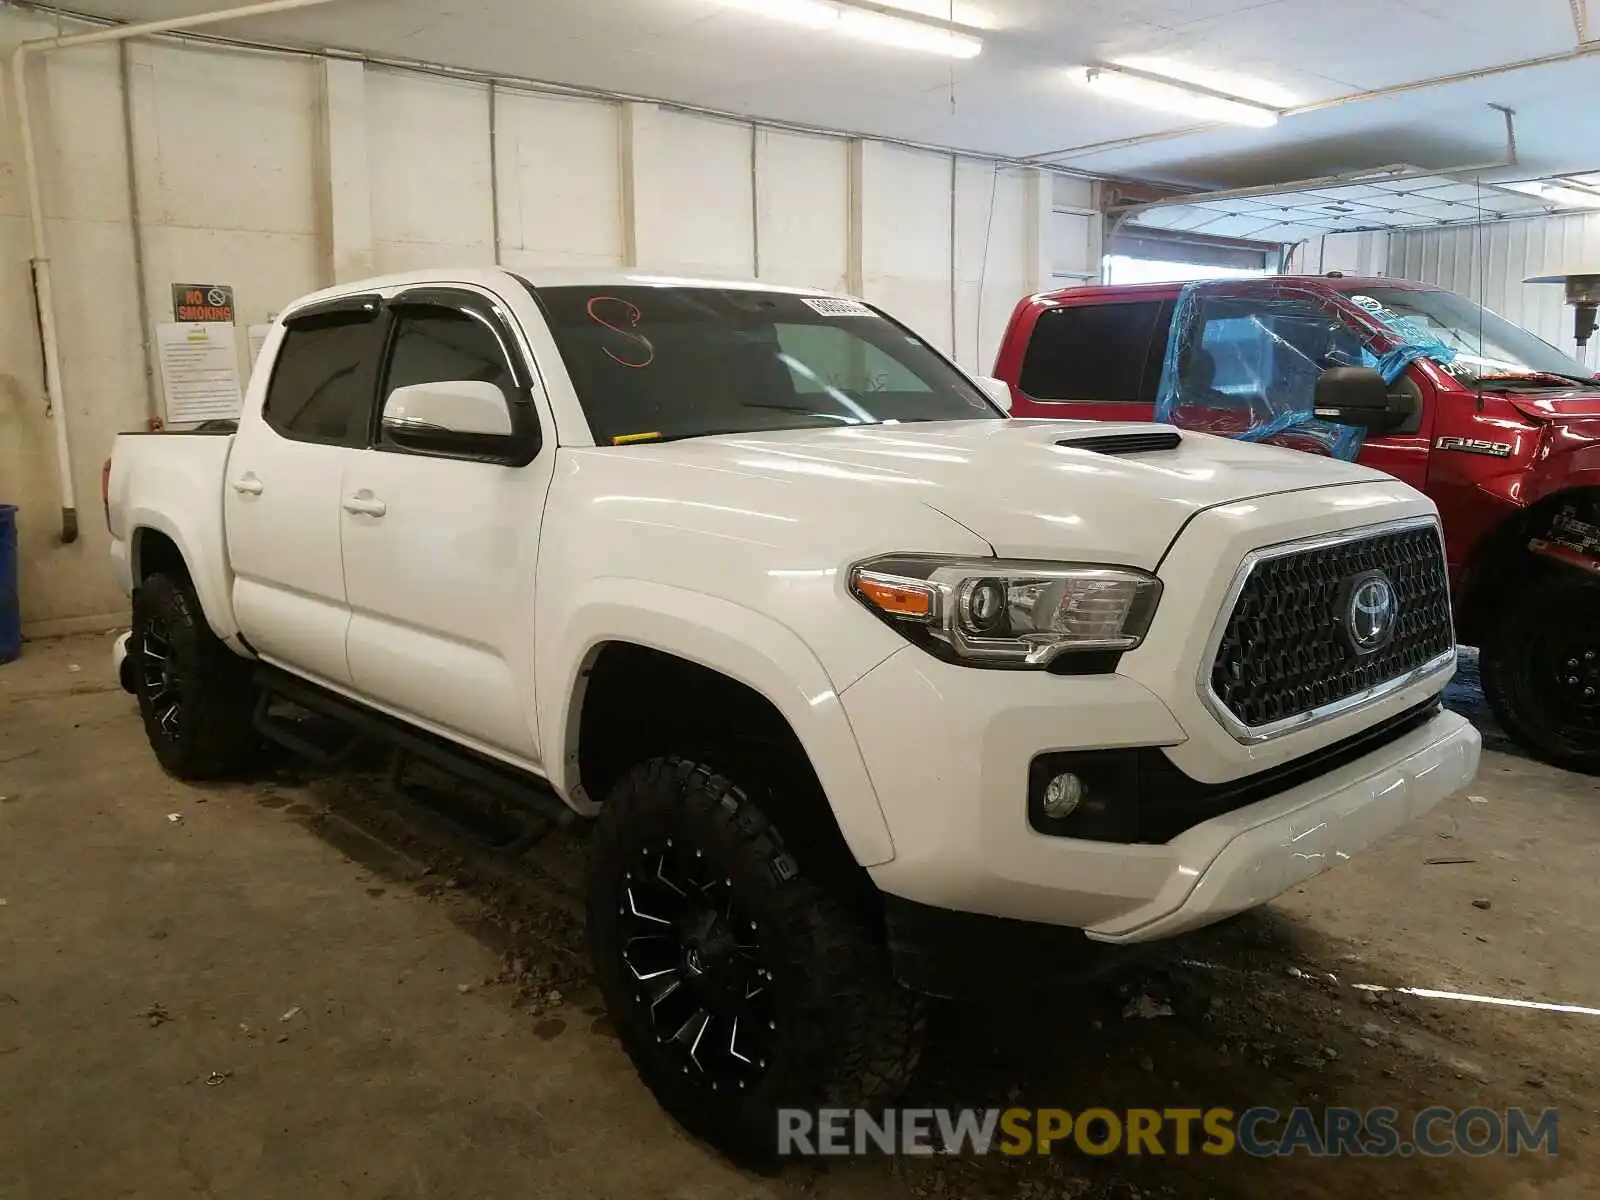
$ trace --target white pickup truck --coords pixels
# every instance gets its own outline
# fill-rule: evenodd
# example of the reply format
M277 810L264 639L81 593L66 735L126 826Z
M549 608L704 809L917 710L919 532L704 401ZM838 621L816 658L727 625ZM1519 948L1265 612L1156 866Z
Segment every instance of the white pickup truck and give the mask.
M594 816L587 921L596 974L624 1043L649 1087L686 1126L734 1152L771 1147L776 1106L881 1100L909 1073L923 1022L916 993L947 994L1059 974L1083 945L1161 939L1251 908L1356 853L1470 781L1480 738L1439 700L1456 658L1435 507L1397 480L1343 462L1156 427L1009 419L1005 400L878 308L823 292L631 275L533 282L500 270L432 271L336 287L293 304L271 328L235 431L120 437L106 482L114 564L134 609L124 671L161 764L183 779L235 770L260 736L296 741L275 705L285 700L489 788Z

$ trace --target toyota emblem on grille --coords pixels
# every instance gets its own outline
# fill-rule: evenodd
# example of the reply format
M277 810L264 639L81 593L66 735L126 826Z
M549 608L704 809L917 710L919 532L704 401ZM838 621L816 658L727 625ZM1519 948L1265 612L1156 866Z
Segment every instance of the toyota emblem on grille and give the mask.
M1384 572L1375 569L1347 579L1342 587L1338 610L1344 631L1353 650L1358 654L1370 654L1386 646L1394 635L1399 619L1399 602L1392 582Z

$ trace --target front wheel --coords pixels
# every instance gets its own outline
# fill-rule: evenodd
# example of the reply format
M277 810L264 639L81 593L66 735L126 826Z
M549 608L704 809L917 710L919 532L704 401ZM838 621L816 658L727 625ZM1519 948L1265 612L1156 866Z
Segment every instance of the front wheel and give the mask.
M1485 697L1508 734L1540 760L1575 771L1600 775L1600 585L1577 574L1552 575L1508 597L1481 651L1480 670Z
M783 1151L778 1110L886 1104L905 1083L918 1058L925 1021L920 1000L893 983L884 954L835 902L805 876L776 829L743 790L708 767L677 758L660 758L635 767L611 790L599 819L591 852L587 910L589 947L608 1011L637 1070L663 1107L687 1129L738 1159L761 1162Z
M164 769L182 779L204 779L226 774L242 766L257 743L252 728L254 697L248 664L233 653L212 633L188 580L157 573L142 580L135 593L127 662L148 739Z

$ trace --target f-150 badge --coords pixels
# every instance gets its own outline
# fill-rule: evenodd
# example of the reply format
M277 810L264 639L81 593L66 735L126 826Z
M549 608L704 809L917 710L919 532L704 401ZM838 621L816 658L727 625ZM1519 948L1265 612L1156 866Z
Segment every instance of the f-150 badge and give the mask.
M1435 441L1435 449L1442 450L1478 454L1496 457L1509 457L1513 451L1513 444L1509 443L1442 435Z

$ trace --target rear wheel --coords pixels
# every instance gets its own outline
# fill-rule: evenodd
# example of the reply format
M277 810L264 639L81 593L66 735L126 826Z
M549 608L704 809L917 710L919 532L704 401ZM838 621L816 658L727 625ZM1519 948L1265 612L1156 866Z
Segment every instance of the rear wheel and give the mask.
M658 1100L687 1129L741 1160L765 1160L779 1150L778 1109L862 1106L887 1102L903 1086L917 1062L926 1019L919 999L892 981L885 956L835 902L805 876L773 825L737 785L704 765L663 757L634 768L612 789L598 823L590 863L588 930L590 949L609 1013L635 1066Z
M134 594L132 631L127 649L130 672L148 739L163 768L182 779L212 778L241 768L257 744L251 723L255 698L248 664L229 650L210 629L188 580L157 573L142 581Z
M1485 696L1507 733L1538 758L1561 767L1592 774L1600 773L1600 585L1577 574L1551 575L1508 597L1482 649L1480 669Z

